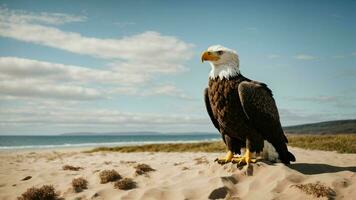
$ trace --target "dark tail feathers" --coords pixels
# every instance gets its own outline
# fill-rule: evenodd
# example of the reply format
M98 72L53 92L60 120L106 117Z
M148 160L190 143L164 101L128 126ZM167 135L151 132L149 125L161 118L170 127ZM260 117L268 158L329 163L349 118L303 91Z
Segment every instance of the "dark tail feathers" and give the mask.
M296 160L295 156L290 152L288 150L287 152L284 156L280 156L281 161L285 164L290 164L290 162L295 162Z

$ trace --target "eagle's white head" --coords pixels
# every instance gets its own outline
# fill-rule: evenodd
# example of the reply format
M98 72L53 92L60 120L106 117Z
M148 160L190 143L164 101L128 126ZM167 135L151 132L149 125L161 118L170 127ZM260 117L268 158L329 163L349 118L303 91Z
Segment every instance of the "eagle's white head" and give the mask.
M217 77L221 79L225 78L228 79L231 77L238 75L240 73L239 66L239 57L236 51L230 49L222 46L220 45L215 45L210 47L204 52L203 53L201 57L202 62L207 61L209 61L212 67L209 77L213 79Z

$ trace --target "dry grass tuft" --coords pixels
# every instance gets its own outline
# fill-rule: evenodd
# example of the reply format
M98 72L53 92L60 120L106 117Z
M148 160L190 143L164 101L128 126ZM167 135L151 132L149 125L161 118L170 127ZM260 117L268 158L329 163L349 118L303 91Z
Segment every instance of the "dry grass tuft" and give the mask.
M103 184L105 183L112 182L113 182L122 178L118 172L114 170L104 170L100 172L99 176L101 181L99 182Z
M77 171L78 171L84 168L80 167L76 167L69 165L66 165L62 166L63 171L64 170Z
M116 182L115 181L114 188L115 188L123 190L129 190L137 187L137 185L135 181L134 181L130 178L125 178L121 180L120 180Z
M209 162L206 157L199 157L194 159L196 163L196 165L203 164L208 164Z
M52 185L44 185L40 188L38 188L32 187L27 189L27 191L23 193L20 197L16 198L19 200L59 200L63 198L60 198L58 193L57 193Z
M74 178L72 181L72 186L75 192L80 192L84 190L85 189L87 189L88 181L86 179L82 178Z
M325 197L329 199L334 199L336 195L335 191L331 188L324 185L319 182L315 182L317 183L300 184L296 185L292 185L292 187L295 187L299 189L307 194L312 195L315 197L319 198L320 197Z
M137 164L139 165L135 166L137 176L138 175L146 174L146 173L151 171L155 171L155 169L151 168L152 167L146 164Z

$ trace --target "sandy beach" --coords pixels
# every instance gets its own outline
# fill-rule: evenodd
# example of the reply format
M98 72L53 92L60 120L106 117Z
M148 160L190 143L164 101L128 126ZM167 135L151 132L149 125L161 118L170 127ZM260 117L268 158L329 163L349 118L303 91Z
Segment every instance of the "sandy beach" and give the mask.
M239 167L235 164L230 163L222 166L214 162L215 158L224 154L216 153L126 153L106 152L84 153L79 149L48 150L11 152L7 151L0 152L1 163L0 168L0 199L9 200L15 199L32 186L53 185L60 196L66 199L315 199L316 197L301 190L294 185L320 182L324 185L331 188L335 193L331 199L354 199L356 195L356 154L341 154L334 152L303 150L298 148L290 148L298 160L288 167L280 163L259 162L252 165L252 175L247 177L247 167ZM129 190L116 189L113 182L101 184L99 176L100 172L107 169L114 169L124 178L132 178L137 184L136 188ZM75 192L71 186L72 178L84 177L88 182L88 188L80 192ZM142 163L147 164L156 170L140 175L135 172L135 166ZM83 167L77 171L62 170L63 165L69 165ZM21 180L28 176L32 177L27 180Z

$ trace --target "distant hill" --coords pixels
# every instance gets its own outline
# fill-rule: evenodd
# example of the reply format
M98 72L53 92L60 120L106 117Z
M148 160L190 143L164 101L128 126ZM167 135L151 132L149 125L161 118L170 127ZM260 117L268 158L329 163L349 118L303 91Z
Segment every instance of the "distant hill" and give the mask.
M333 134L352 133L356 133L356 120L340 120L336 121L330 121L315 123L298 125L285 127L284 128L285 133L294 134Z

